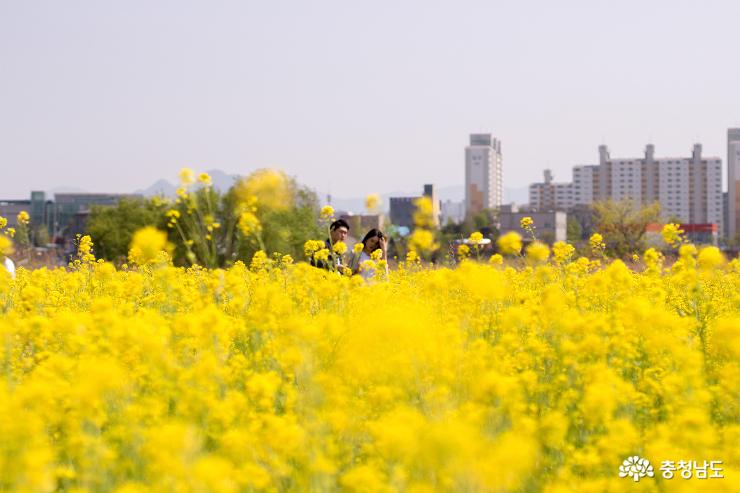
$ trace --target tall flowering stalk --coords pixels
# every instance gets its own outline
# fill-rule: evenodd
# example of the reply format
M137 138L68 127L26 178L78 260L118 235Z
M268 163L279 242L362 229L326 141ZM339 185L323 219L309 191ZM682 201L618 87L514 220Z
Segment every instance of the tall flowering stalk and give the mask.
M221 237L222 222L217 219L217 206L221 200L221 196L213 189L211 177L206 173L201 173L196 176L190 168L182 168L179 174L180 185L176 193L175 207L166 212L167 223L169 228L176 230L185 250L185 257L191 265L196 264L208 267L216 267L220 264Z
M415 209L413 214L413 218L415 227L409 238L408 243L409 249L413 251L422 258L429 259L439 248L439 244L436 239L435 230L436 227L433 213L434 209L432 201L429 197L424 196L417 199L414 202Z

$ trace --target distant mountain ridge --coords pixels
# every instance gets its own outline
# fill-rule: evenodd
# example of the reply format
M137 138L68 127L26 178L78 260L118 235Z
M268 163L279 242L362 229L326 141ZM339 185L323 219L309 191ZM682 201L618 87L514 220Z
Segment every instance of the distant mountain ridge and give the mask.
M165 179L159 179L147 188L136 190L134 193L140 194L149 197L158 195L162 195L168 197L175 197L178 186ZM217 169L207 170L207 172L211 177L214 188L222 192L227 191L241 175L231 175Z
M160 195L168 197L175 197L178 185L164 179L159 179L146 188L135 190L133 193L149 197ZM339 197L331 195L331 205L338 210L356 213L361 213L365 211L365 197ZM222 192L227 191L241 176L236 174L232 175L216 169L206 171L211 177L214 188ZM460 202L464 200L464 186L460 185L437 187L438 198L443 202L447 201ZM528 186L516 188L504 187L504 203L514 202L518 204L528 203ZM389 211L390 197L421 196L422 187L415 191L397 191L381 194L382 209ZM56 193L86 193L87 191L77 187L57 187L46 192L49 199ZM329 194L324 191L315 191L321 204L326 203Z

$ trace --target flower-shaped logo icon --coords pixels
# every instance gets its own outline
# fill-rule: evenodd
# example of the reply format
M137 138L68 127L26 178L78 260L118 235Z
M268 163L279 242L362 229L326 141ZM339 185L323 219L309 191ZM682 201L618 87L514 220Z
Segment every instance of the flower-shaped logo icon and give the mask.
M646 476L653 477L654 475L653 467L648 460L635 455L627 458L619 468L619 476L623 478L626 477L631 477L636 483L642 478Z

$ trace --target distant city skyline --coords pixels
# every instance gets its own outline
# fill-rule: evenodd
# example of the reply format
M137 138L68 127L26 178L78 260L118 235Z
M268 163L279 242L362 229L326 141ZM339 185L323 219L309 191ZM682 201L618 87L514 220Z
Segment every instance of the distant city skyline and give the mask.
M277 167L312 188L341 198L416 189L425 182L441 187L464 185L464 149L471 133L490 133L502 142L504 188L521 188L540 180L543 169L551 169L557 181L569 179L572 166L593 163L593 149L605 143L616 156L637 157L646 142L653 143L663 156L684 156L688 145L701 142L705 154L727 157L727 129L740 126L740 65L730 62L736 58L736 23L740 16L740 2L640 1L493 2L485 0L437 3L420 1L356 3L333 0L314 2L201 2L181 0L111 2L43 0L0 4L0 199L26 199L30 190L72 187L96 192L128 193L164 178L174 180L180 167L243 174L262 167Z
M611 199L617 200L630 199L641 205L659 202L663 219L676 218L683 223L700 224L716 224L719 231L723 231L723 205L722 174L724 170L721 157L703 155L702 144L694 144L690 156L678 157L657 157L654 144L646 144L643 157L637 158L633 157L623 158L612 157L607 146L601 145L598 149L598 163L574 166L572 181L554 182L548 169L543 172L544 182L530 184L528 204L532 207L541 210L557 209L570 211L575 207L589 205L596 201Z

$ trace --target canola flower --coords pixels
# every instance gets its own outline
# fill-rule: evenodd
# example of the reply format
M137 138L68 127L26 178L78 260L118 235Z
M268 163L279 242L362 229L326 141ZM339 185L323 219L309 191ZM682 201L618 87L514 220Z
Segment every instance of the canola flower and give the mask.
M589 245L592 251L592 254L598 256L604 256L604 252L607 245L604 243L602 235L598 233L593 233L589 239Z
M261 223L254 213L250 211L244 211L239 215L238 226L239 230L241 231L243 235L248 236L254 234L259 234L262 229Z
M669 223L664 225L661 231L661 236L665 243L671 246L675 246L680 243L684 241L684 236L683 238L684 230L680 229L680 225L675 223Z
M740 488L740 459L736 445L740 436L740 259L727 260L713 247L680 249L681 259L696 258L675 270L661 269L662 257L655 249L644 252L645 270L631 270L620 261L598 265L560 245L529 265L495 254L488 265L467 261L455 268L392 270L384 282L365 282L358 276L339 276L259 250L248 263L238 262L230 269L178 268L168 263L121 268L91 259L70 269L19 270L15 280L0 283L0 369L0 488L4 491L241 491L504 492L625 491L639 486L616 474L626 456L648 457L658 469L661 460L722 460L724 480L649 479L639 483L645 491L697 490L706 485L722 492ZM157 231L148 230L134 239L142 254L156 262L165 248ZM306 243L307 253L329 252L321 240ZM79 256L92 255L93 241L80 238ZM366 267L380 270L378 255Z
M348 248L346 244L345 243L341 241L337 241L337 242L333 244L333 251L339 255L342 255L346 253Z
M489 259L489 263L492 265L503 265L503 256L497 253L492 255Z
M540 263L546 261L550 255L550 251L549 247L545 244L539 241L535 241L527 246L526 253L526 258L535 263Z
M161 252L170 253L173 247L168 243L166 233L160 231L153 227L149 226L136 231L133 236L129 250L129 261L134 264L143 265L153 263L161 258ZM83 237L83 239L90 237Z
M255 207L265 207L271 210L284 210L292 206L293 200L293 194L291 188L291 182L287 175L283 172L271 169L261 169L254 172L247 177L240 180L235 184L234 193L238 203L247 208Z
M721 266L725 262L725 258L717 247L713 246L706 246L699 251L697 258L698 265L703 269L712 269Z
M528 233L533 240L537 239L536 238L534 222L532 218L528 216L524 216L520 221L520 227Z
M325 244L322 240L309 240L304 243L304 253L306 257L311 258L313 257L314 253L323 248L324 248ZM362 248L362 244L360 242L360 249Z
M500 250L504 254L513 255L517 255L521 252L522 246L522 237L517 233L512 231L500 236L497 241L497 244Z
M434 206L430 197L424 196L414 200L415 209L413 213L413 220L416 227L419 228L433 229L436 225L434 215Z
M365 200L365 206L368 212L372 214L372 213L376 213L379 208L381 204L381 198L377 193L373 193L368 195Z
M181 215L179 211L175 209L170 209L164 214L167 218L168 222L168 227L173 229L176 225Z
M30 221L30 217L27 211L23 210L17 214L17 223L20 225L28 225Z
M322 220L329 221L333 219L334 215L335 212L333 207L329 205L328 205L321 207L320 213L320 217Z
M462 244L458 246L457 250L457 254L460 259L466 259L470 254L470 246L469 248L467 244Z
M0 235L0 257L11 255L14 251L13 243L8 237L4 235Z
M659 273L662 268L664 257L662 253L653 248L649 248L644 252L643 257L644 262L649 272Z
M433 252L439 248L439 244L436 240L434 233L430 230L422 228L416 228L409 236L408 244L410 249L414 250L418 254L424 256L430 255Z
M90 263L95 261L95 257L92 251L93 247L93 242L90 236L86 235L82 236L78 235L77 239L78 249L78 257L81 262L86 263Z
M555 263L562 264L570 261L575 253L575 248L571 244L562 241L558 241L553 244L552 251Z
M434 231L436 225L434 214L434 205L430 197L424 196L414 200L414 211L412 215L415 227L408 239L408 248L421 257L426 258L430 258L439 248L439 244L436 239Z
M188 168L181 168L178 175L181 189L183 193L186 188L195 183L196 178L195 173L192 169Z

